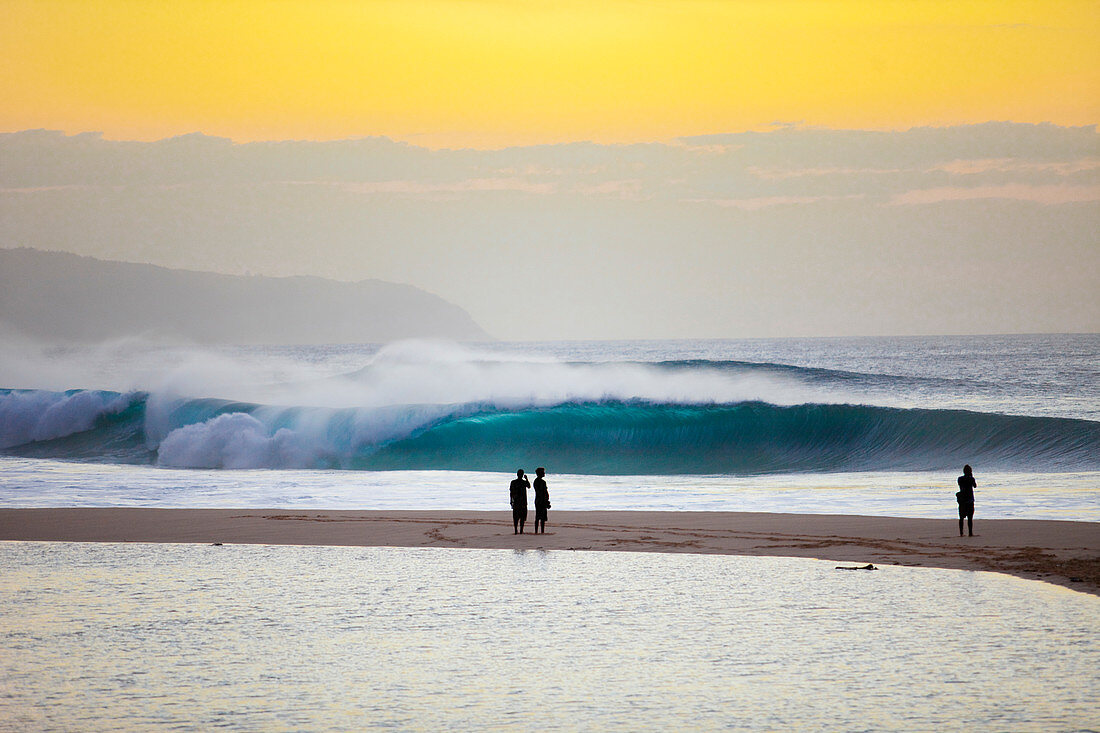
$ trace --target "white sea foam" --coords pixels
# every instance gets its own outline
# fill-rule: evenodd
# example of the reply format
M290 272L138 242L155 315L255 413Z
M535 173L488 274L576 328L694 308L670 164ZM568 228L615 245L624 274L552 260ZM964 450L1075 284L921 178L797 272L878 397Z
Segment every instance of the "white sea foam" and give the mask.
M224 414L202 423L185 426L170 433L160 445L157 461L164 466L199 468L284 468L308 466L316 457L299 436L289 429L281 428L271 434L263 423L250 415L242 413Z
M44 391L18 391L0 395L0 449L32 442L60 438L90 429L101 415L118 414L132 403L133 394L117 394L86 391L81 391L70 394Z
M199 467L257 466L309 467L325 456L345 457L368 447L404 438L446 417L486 409L517 409L552 406L570 402L635 401L686 404L724 404L755 400L779 404L843 401L850 396L810 386L790 376L728 373L718 369L666 369L653 365L617 362L576 364L546 357L519 358L508 352L472 348L446 342L406 341L383 347L359 370L331 377L276 384L255 382L255 373L235 371L231 360L194 357L165 374L151 393L146 410L146 442L164 465ZM252 421L222 421L223 415L192 426L180 426L179 410L193 398L215 396L262 405L248 414ZM343 422L334 430L337 410Z
M758 400L779 404L849 401L853 395L806 384L791 376L740 373L704 368L672 370L652 365L620 362L572 363L549 358L517 358L513 353L471 349L453 344L426 342L405 342L382 348L361 371L321 381L269 388L259 401L267 403L370 408L394 405L437 404L482 404L507 409L582 401L631 400L691 404L716 404Z

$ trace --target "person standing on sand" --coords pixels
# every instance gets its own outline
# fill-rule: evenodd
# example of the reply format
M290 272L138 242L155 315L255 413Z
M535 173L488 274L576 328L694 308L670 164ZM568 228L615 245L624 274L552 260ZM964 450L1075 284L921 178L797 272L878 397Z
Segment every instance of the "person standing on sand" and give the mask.
M517 478L510 482L510 503L512 507L514 534L522 534L528 511L527 502L527 489L531 487L523 469L517 469Z
M972 469L970 465L964 465L963 475L958 477L957 482L960 490L956 493L959 510L959 534L963 537L964 519L967 521L969 536L973 536L974 492L976 482L972 474Z
M536 472L537 477L533 482L535 498L534 502L536 511L535 520L535 534L539 533L540 521L542 528L542 533L545 534L545 525L547 517L547 510L551 507L547 485L544 479L545 471L544 467L537 467Z

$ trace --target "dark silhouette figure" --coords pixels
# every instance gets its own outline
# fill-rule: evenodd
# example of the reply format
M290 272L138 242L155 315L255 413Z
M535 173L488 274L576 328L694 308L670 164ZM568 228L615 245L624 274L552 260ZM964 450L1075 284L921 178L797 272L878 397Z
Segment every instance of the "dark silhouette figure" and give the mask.
M523 469L517 469L517 478L510 482L510 503L512 507L514 534L522 534L528 513L527 496L527 489L531 487Z
M544 467L540 467L536 469L537 478L533 481L535 500L534 498L535 510L535 533L539 533L540 522L542 529L542 533L545 534L545 525L547 518L547 510L551 507L547 485L544 479L545 471Z
M974 492L976 482L972 474L972 469L970 465L964 465L963 475L957 478L959 490L956 494L959 511L959 534L963 537L964 518L967 522L969 536L973 536Z

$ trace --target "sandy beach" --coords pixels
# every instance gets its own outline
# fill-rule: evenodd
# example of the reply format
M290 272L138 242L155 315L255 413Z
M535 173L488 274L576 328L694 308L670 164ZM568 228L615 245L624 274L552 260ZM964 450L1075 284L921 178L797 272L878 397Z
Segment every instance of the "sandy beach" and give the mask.
M508 512L432 511L325 511L117 508L0 509L0 541L142 542L421 547L657 552L803 557L830 560L849 566L872 564L993 571L1049 582L1100 596L1100 524L1087 522L995 519L976 521L976 537L959 537L955 520L826 515L713 512L553 511L547 533L514 535Z

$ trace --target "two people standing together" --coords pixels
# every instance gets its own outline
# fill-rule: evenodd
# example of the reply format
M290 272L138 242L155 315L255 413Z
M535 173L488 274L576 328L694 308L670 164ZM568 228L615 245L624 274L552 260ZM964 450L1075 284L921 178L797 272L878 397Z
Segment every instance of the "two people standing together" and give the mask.
M517 469L517 478L511 481L509 490L513 516L514 534L522 534L528 514L527 490L531 485L523 469ZM539 533L540 524L544 535L547 516L547 510L551 507L547 485L544 478L546 470L540 466L536 471L536 478L534 482L535 502L535 534Z

